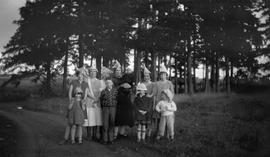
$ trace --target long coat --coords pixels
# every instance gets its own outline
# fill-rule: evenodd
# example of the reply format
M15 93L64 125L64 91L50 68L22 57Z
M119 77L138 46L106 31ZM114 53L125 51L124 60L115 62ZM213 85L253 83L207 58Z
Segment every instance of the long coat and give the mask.
M122 87L121 86L118 90L118 100L116 110L115 125L118 126L128 126L132 127L134 124L134 109L133 105L131 101L131 89L126 89Z

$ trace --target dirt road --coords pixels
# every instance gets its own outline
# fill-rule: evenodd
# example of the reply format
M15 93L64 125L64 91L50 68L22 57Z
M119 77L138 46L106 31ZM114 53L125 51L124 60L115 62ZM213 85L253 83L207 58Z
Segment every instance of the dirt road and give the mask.
M18 143L17 156L24 157L50 157L54 156L61 157L61 156L66 157L92 157L90 156L97 157L117 157L121 156L128 157L137 156L143 156L136 151L126 148L124 150L112 149L107 146L94 142L87 142L85 141L83 145L58 145L58 143L62 138L64 133L65 125L65 118L61 116L53 114L41 112L36 112L22 109L18 109L21 103L10 103L6 104L0 103L0 114L6 117L14 122L17 126L19 134L18 137Z

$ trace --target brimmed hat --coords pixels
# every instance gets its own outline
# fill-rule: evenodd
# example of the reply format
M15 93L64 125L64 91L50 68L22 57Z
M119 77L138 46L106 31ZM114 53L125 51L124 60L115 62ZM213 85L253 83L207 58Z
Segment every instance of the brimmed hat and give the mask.
M168 72L164 64L161 64L160 67L160 73L165 72L163 73L168 73Z
M163 93L168 97L170 101L172 101L174 94L170 91L172 90L166 89L161 92Z
M136 88L138 90L142 90L146 91L147 89L145 85L146 84L140 83L139 83Z

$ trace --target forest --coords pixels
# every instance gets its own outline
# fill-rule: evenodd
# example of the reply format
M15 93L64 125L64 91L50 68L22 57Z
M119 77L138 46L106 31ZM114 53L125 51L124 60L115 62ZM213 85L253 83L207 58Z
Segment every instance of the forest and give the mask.
M159 65L164 64L169 70L169 78L174 83L176 93L183 93L192 94L196 92L218 92L223 91L230 93L232 87L243 82L257 82L269 80L270 32L269 1L265 0L144 0L90 0L27 0L26 5L20 8L20 18L13 22L19 27L5 47L1 60L7 73L13 73L12 77L1 86L3 87L10 83L18 85L20 80L26 77L31 77L35 81L42 80L42 84L47 93L51 93L53 80L60 75L63 79L63 89L66 89L69 72L68 68L71 64L80 67L95 62L99 72L97 76L101 77L101 70L103 66L111 68L115 60L119 61L123 67L124 73L130 63L130 57L134 54L134 76L137 82L141 82L141 65L143 64L150 69L153 81L158 80ZM204 77L198 84L196 70L199 66L203 68ZM221 79L221 70L225 72L225 77Z

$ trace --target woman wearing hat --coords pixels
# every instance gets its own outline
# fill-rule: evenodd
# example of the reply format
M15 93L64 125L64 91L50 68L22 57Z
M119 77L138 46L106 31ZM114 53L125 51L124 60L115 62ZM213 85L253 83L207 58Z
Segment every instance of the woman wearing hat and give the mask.
M93 138L94 139L99 139L100 137L100 126L102 126L102 113L100 103L100 95L101 91L105 88L105 82L96 78L97 74L97 70L96 67L92 66L88 69L89 71L89 77L87 80L88 86L86 95L87 95L86 101L87 119L87 120L84 125L87 129L87 139L90 140Z
M117 138L118 134L123 136L127 136L126 128L128 126L132 127L134 124L133 110L133 106L131 100L131 83L130 79L124 79L129 77L123 77L121 73L121 66L119 62L115 62L117 63L114 66L115 70L115 74L112 80L115 86L118 90L118 97L116 111L115 121L114 138Z
M155 83L153 95L154 95L154 100L155 105L162 99L161 94L165 89L169 89L172 93L173 95L174 93L174 89L173 85L171 81L167 80L167 70L164 64L162 64L160 68L160 80ZM157 130L160 119L160 113L154 111L152 116L154 123L154 129L156 129Z
M83 100L85 97L86 90L88 85L87 84L83 79L83 78L85 74L85 69L83 68L78 68L76 72L76 79L72 81L69 88L69 92L68 95L70 103L72 103L73 102L76 95L76 89L81 89L82 97ZM64 144L68 142L70 134L71 128L72 126L68 123L65 130L64 140L59 143L60 144Z

